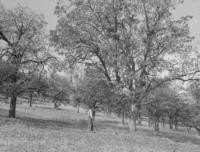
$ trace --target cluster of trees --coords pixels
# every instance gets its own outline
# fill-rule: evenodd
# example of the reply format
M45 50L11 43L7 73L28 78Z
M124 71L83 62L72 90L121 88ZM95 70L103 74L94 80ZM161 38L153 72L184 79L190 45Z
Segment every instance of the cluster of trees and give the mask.
M10 97L10 106L9 117L15 117L15 113L17 97L27 95L29 96L30 106L32 105L32 98L35 93L44 98L50 98L55 105L55 109L59 107L60 103L69 103L70 94L73 94L75 104L78 108L82 104L86 105L89 109L105 111L109 113L115 113L122 117L123 124L126 118L130 118L133 122L135 132L137 121L141 124L141 117L147 115L150 122L154 122L154 129L158 132L160 121L169 123L171 129L174 125L176 129L180 123L185 125L195 127L199 132L199 102L192 104L186 104L176 92L169 87L172 81L182 81L198 80L199 69L192 55L193 51L191 44L193 37L190 36L188 22L192 17L187 15L176 20L172 14L172 10L182 2L176 0L143 0L139 1L125 0L79 0L67 1L58 1L55 12L58 17L58 23L55 29L50 31L50 40L45 31L46 23L42 15L38 15L26 8L18 6L13 10L8 10L0 5L0 77L1 93ZM64 63L58 64L60 69L65 69L79 65L84 65L85 71L85 76L73 88L67 79L57 75L55 67L51 73L45 71L50 68L50 61L55 60L55 56L49 53L49 43L55 50L54 54L58 54L65 57ZM199 83L196 81L191 86L191 92L196 101L199 101Z
M44 64L52 57L48 53L45 45L45 41L44 28L46 24L44 20L43 16L35 14L28 9L21 6L17 6L14 10L8 10L1 6L0 13L0 40L1 46L0 50L1 56L0 60L1 64L1 90L6 90L8 94L11 98L10 104L9 117L15 117L15 113L17 97L21 95L26 92L28 92L31 94L32 90L36 90L40 89L40 84L38 82L40 78L43 74ZM37 85L32 85L32 83L38 83Z
M25 7L18 5L15 9L11 10L5 9L1 4L0 15L0 78L1 76L0 83L1 88L0 90L1 94L6 96L6 98L10 97L10 104L9 117L15 118L17 98L20 97L28 97L29 102L31 107L33 98L36 95L45 99L46 97L51 98L57 108L57 102L68 101L69 92L69 86L64 78L55 75L47 76L51 74L47 71L50 66L51 62L55 62L56 58L50 54L48 47L48 41L45 29L46 23L43 16L36 14L29 9Z
M158 121L160 117L161 109L164 106L161 100L167 96L159 97L164 94L156 89L169 82L176 80L187 81L197 79L195 76L199 71L192 57L192 51L191 42L194 38L190 36L188 21L193 17L189 16L185 16L178 19L173 18L172 11L176 5L179 5L180 1L160 0L153 1L147 0L136 1L122 0L76 0L72 1L58 1L55 12L58 17L58 23L55 29L50 32L50 39L52 46L54 46L59 54L64 55L69 66L76 64L84 64L86 68L92 71L91 75L96 74L96 78L101 78L101 81L90 82L87 88L94 87L89 85L97 85L101 88L102 82L108 85L114 93L114 97L108 101L115 100L115 110L123 115L127 115L134 121L134 130L136 130L136 120L141 116L142 110L146 105L150 105L146 109L149 115L151 115ZM90 99L96 103L96 96L101 102L99 103L104 103L103 96L98 93ZM168 113L176 113L177 109L173 109L173 105L168 104ZM173 104L179 104L179 99L173 96ZM170 121L172 121L172 116L168 116ZM92 93L90 90L88 96Z

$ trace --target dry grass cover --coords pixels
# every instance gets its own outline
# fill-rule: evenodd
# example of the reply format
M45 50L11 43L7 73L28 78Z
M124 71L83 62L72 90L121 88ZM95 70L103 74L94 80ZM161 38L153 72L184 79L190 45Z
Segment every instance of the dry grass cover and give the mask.
M117 118L106 116L102 114L98 114L96 120L96 132L94 133L87 131L87 116L83 110L81 113L76 113L72 106L62 110L55 110L48 107L40 107L36 106L29 109L27 105L18 105L17 115L17 119L9 119L6 117L8 105L1 105L0 114L0 152L72 152L200 152L200 138L194 135L185 135L182 131L178 132L171 132L161 131L161 133L154 133L143 126L139 130L138 134L130 133L127 126L122 126Z

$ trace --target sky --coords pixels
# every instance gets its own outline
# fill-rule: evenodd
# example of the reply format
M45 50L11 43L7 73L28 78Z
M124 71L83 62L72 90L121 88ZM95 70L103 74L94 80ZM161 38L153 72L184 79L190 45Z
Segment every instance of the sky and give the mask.
M58 0L0 0L0 1L4 6L5 8L9 9L13 9L18 3L23 6L26 6L32 9L35 13L42 14L45 16L45 20L46 20L48 24L47 27L48 29L46 30L54 29L57 23L57 19L56 15L54 15L55 6L56 6Z
M19 2L22 6L26 6L30 8L37 13L43 14L48 24L47 26L47 30L54 29L57 23L57 18L55 14L54 16L54 11L56 4L58 0L0 0L0 1L6 8L10 9L14 8ZM191 35L196 37L195 38L194 45L196 46L198 45L200 49L200 0L185 0L185 2L181 5L177 7L173 14L176 17L180 17L182 16L189 15L193 16L193 19L190 21L189 26L190 24Z

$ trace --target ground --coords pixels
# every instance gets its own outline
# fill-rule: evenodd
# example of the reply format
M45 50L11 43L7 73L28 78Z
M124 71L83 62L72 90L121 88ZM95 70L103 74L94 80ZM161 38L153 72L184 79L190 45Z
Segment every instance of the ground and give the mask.
M28 104L17 104L17 119L11 119L7 118L9 105L7 104L1 103L0 108L0 152L14 152L18 151L23 152L200 152L200 139L194 130L189 134L187 133L185 128L181 128L177 131L170 131L166 128L161 130L160 133L156 133L147 127L145 121L139 128L137 133L130 132L127 124L123 126L118 118L101 113L97 113L97 116L95 120L95 132L93 133L88 131L87 124L87 112L82 109L80 113L76 113L76 109L70 106L64 106L59 110L54 109L52 104L34 104L31 109Z

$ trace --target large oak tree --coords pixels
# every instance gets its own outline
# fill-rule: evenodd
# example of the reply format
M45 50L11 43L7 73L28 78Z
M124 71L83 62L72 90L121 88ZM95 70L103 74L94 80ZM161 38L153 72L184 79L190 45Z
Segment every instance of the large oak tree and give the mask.
M144 0L139 1L123 0L75 0L71 1L58 1L55 12L58 17L58 23L55 30L51 31L51 40L53 45L59 53L65 55L66 61L70 64L79 63L83 63L88 67L94 67L99 73L103 74L105 79L111 84L122 90L126 89L130 91L133 117L134 122L136 125L136 119L143 104L147 104L146 97L158 86L166 82L179 79L184 81L194 75L198 70L191 68L192 65L187 62L190 59L185 57L190 54L191 48L190 43L193 39L189 32L188 21L191 17L190 16L182 17L179 19L174 19L171 10L180 2L160 0L156 1ZM163 74L167 76L161 81L157 82L158 78ZM174 56L180 60L172 60Z
M1 47L3 48L1 54L3 55L2 60L8 66L12 67L8 78L7 85L9 88L11 99L10 104L9 117L15 117L15 113L17 97L31 87L31 81L33 81L35 71L37 74L44 69L44 64L50 58L46 46L45 33L44 29L46 24L42 15L36 14L28 9L19 5L12 10L2 9L0 11L0 39Z

